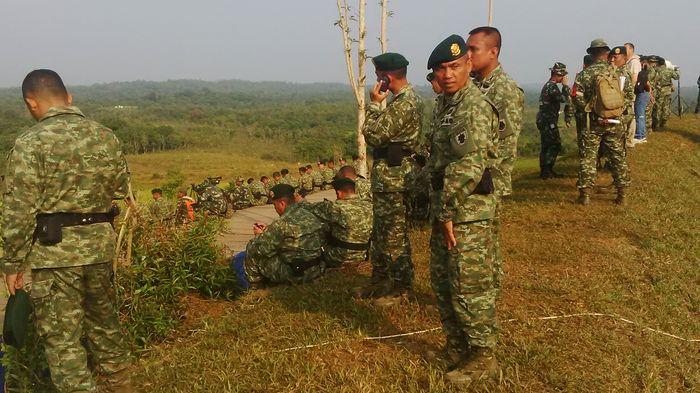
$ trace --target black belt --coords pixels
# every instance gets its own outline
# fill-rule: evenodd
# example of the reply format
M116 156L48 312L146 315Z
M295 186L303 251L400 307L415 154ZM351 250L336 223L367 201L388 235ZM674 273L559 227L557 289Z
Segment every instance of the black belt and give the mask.
M387 146L373 149L372 154L374 160L378 160L382 159L387 161L389 167L400 166L403 158L412 156L413 151L403 148L400 144L396 143L392 143Z
M330 235L329 245L350 250L359 251L365 251L369 249L369 243L352 243L340 240Z
M292 270L292 274L296 277L301 277L307 269L316 266L320 264L320 258L315 259L306 261L307 260L294 260L288 264Z
M495 188L493 184L490 168L486 168L479 183L477 185L472 194L481 195L488 195L494 192ZM443 190L444 186L444 173L434 173L431 178L431 186L434 191L439 191Z
M53 245L62 242L62 228L67 227L90 225L99 223L112 222L115 217L119 214L118 208L105 213L67 213L63 212L53 213L41 213L36 215L36 221L35 238L43 245Z

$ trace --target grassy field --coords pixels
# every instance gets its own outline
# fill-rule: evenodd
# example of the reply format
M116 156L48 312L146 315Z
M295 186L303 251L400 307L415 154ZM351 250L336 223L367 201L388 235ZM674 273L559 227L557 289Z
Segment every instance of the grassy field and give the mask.
M505 374L502 382L470 388L474 392L690 392L700 390L700 344L682 341L607 317L580 317L542 321L537 317L588 312L616 314L640 324L688 338L700 339L700 118L673 119L668 131L655 133L629 154L633 183L627 208L613 206L614 194L596 193L590 207L575 205L576 160L569 158L558 164L566 178L546 181L539 180L536 159L521 159L515 176L515 196L506 202L502 242L506 263L503 294L498 306L503 328L497 352ZM136 380L145 392L451 392L443 381L444 366L429 355L444 343L440 330L386 340L361 340L365 337L431 329L440 326L428 278L428 231L415 229L412 234L418 302L381 310L349 296L350 289L367 281L368 265L352 266L330 273L312 285L278 287L249 293L232 303L191 299L185 326L170 342L149 348L139 361ZM155 166L146 158L132 162L132 168ZM322 346L279 352L286 348L331 342ZM610 174L601 174L599 184L609 184ZM213 168L220 168L218 156L211 156Z

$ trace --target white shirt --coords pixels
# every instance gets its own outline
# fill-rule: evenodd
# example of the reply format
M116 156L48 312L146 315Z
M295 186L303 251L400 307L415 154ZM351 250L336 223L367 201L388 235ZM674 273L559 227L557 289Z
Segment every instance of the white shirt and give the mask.
M641 70L642 68L639 56L635 54L627 60L626 65L626 66L634 78Z

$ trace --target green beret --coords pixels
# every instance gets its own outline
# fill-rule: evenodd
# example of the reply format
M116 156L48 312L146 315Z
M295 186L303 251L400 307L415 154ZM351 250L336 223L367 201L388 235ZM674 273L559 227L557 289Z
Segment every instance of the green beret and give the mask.
M154 194L159 193L157 194L162 194L162 189L160 188L155 188L151 190L151 193Z
M443 63L450 62L458 59L467 54L467 47L465 41L461 36L453 34L438 44L432 52L429 58L427 68L432 69Z
M25 344L27 329L29 321L29 315L31 311L31 301L28 294L24 290L18 289L8 300L6 307L3 330L3 337L4 343L21 349Z
M568 72L566 69L566 65L560 62L555 62L552 68L550 68L550 71L556 75L558 75L563 76L568 74Z
M355 183L356 182L351 179L344 177L338 177L333 180L331 184L332 186L335 190L342 189L343 187L350 186L355 187Z
M612 49L613 56L614 55L621 55L619 54L626 55L627 53L626 48L623 46L617 46Z
M278 184L271 188L272 196L272 200L276 200L287 197L293 200L295 191L293 187L287 184Z
M608 45L604 39L600 38L598 39L594 39L587 50L587 54L588 52L590 54L592 49L601 48L605 48L610 49Z
M405 57L397 53L387 52L372 58L372 61L377 71L393 71L405 68L407 67L409 63Z

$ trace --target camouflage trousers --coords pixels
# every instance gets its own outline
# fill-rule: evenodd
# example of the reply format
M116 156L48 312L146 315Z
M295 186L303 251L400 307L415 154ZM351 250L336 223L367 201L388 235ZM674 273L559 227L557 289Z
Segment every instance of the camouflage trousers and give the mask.
M575 116L576 134L577 143L578 149L578 154L580 159L583 155L583 134L585 131L587 126L586 119L586 113L581 114L577 112Z
M258 283L262 282L277 283L295 283L299 284L313 281L324 273L325 269L325 264L320 255L314 256L300 256L294 263L290 263L286 258L279 256L263 259L253 258L246 256L244 264L245 272L249 283ZM297 269L292 266L308 262L311 266L305 269Z
M113 384L129 384L127 370L131 363L131 357L126 339L120 330L111 262L93 265L47 269L32 269L33 284L30 294L33 302L36 316L37 331L44 344L52 381L59 392L97 392L96 382L88 366L88 361ZM82 338L86 339L86 347L81 342Z
M327 245L324 249L323 258L327 267L339 267L348 262L361 262L367 260L367 250L351 250L343 247Z
M583 142L584 152L583 156L580 160L579 175L577 186L579 188L592 188L595 184L597 173L597 163L600 147L604 148L606 152L613 178L614 184L618 188L630 185L629 171L626 158L624 132L624 128L622 124L609 126L591 126L590 130L585 130L583 134Z
M390 279L395 288L408 288L412 286L414 272L408 233L407 212L405 194L401 192L374 192L373 197L373 214L374 214L371 251L373 270L372 275L375 280Z
M442 324L447 340L447 347L462 354L470 347L495 347L497 334L500 329L496 315L496 306L497 290L494 286L498 273L492 258L492 248L490 244L492 237L491 220L454 224L454 232L458 245L450 251L446 248L440 228L434 225L430 242L431 252L430 272L432 288L435 293Z
M653 127L652 129L653 123L653 111L654 105L651 101L647 106L645 111L645 115L646 127L647 134L651 131L653 131Z
M501 195L510 195L512 192L512 187L511 178L517 156L517 148L518 134L516 133L499 140L498 146L497 147L498 161L493 167L492 176L495 189L498 190Z
M671 106L672 96L669 94L661 94L655 97L655 102L653 106L652 113L652 127L655 129L659 128L663 128L668 120L671 114Z
M503 266L503 258L500 246L500 239L501 217L503 206L501 198L499 197L495 210L491 225L491 229L492 235L490 244L493 263L495 272L493 285L496 291L497 297L500 296L501 288L501 279L504 273Z
M549 124L545 124L541 127L539 127L541 142L541 149L539 159L541 173L547 173L552 171L556 160L561 150L561 144L560 133L558 127L551 128Z

